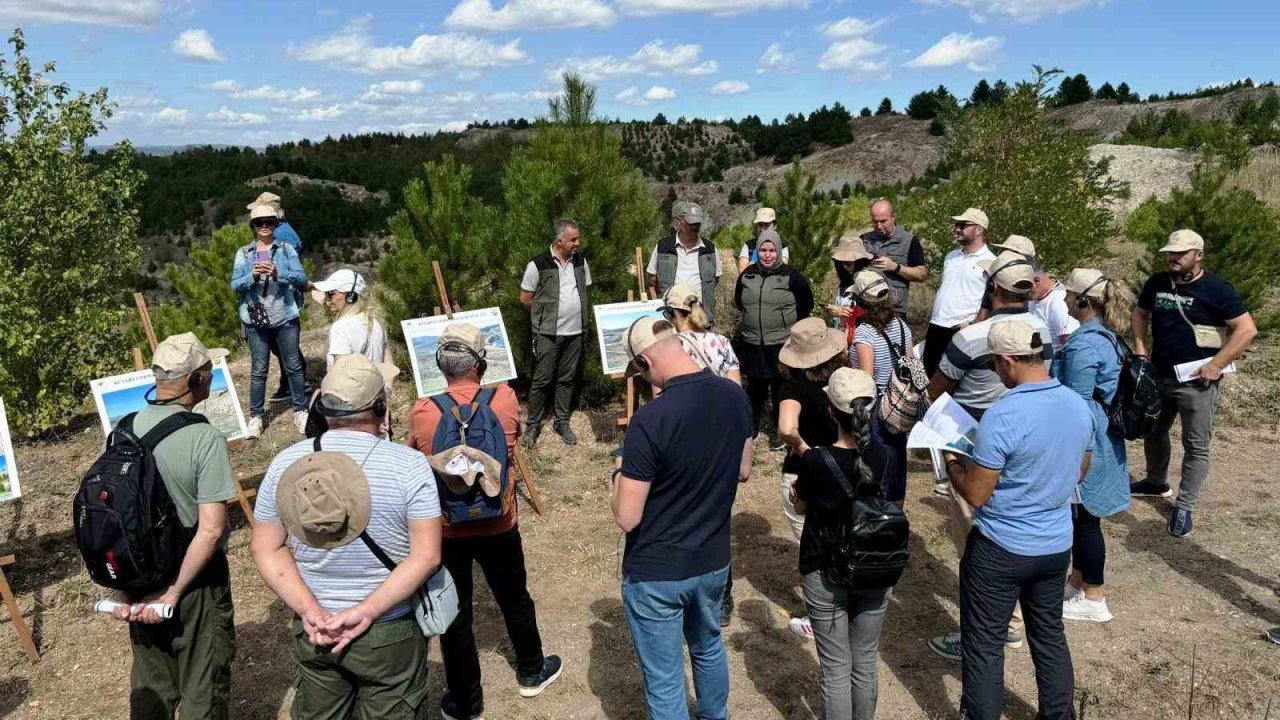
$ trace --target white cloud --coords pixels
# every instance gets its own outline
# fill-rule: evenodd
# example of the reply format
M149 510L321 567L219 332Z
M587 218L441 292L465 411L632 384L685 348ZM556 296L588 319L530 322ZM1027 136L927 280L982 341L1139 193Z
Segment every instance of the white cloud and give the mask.
M387 94L419 94L423 92L425 88L424 83L420 80L398 81L391 80L373 84L368 87L369 92L373 92Z
M970 70L976 72L988 71L994 67L994 56L1002 46L1002 38L995 36L976 38L969 34L951 33L944 37L921 55L905 64L910 67L923 68L946 67L963 64Z
M796 54L783 51L780 43L774 43L769 45L759 60L756 72L760 74L768 72L789 72L795 69Z
M146 27L154 24L162 12L162 3L157 0L0 0L0 18L57 23L70 23L135 27Z
M939 6L952 6L967 9L976 21L981 22L989 15L1004 15L1019 21L1030 22L1050 14L1061 14L1089 7L1099 7L1105 5L1108 0L916 0L924 4Z
M242 113L233 111L223 105L218 111L205 115L205 119L211 122L222 125L249 125L264 124L268 122L267 118L263 115L247 112Z
M625 14L636 16L648 16L666 14L703 12L718 15L734 15L764 9L777 9L793 7L806 7L809 0L616 0L616 7Z
M173 52L178 55L187 58L213 62L221 61L225 59L223 55L217 51L209 34L204 29L188 29L179 34L174 40L171 47Z
M822 25L821 28L825 36L834 40L841 40L867 36L880 28L884 24L884 20L869 21L859 18L850 16L837 21Z
M190 118L190 114L186 109L182 109L170 107L164 107L149 117L148 122L159 125L172 126L181 126L187 124Z
M237 99L266 101L284 104L305 104L317 102L323 98L321 92L312 88L300 87L295 89L279 88L269 85L263 85L253 88L244 87L232 80L219 80L211 84L210 88L216 91L226 93L232 98Z
M861 74L877 73L887 68L887 63L878 57L887 47L866 38L857 37L831 44L819 61L818 68L824 70L851 71Z
M509 0L504 6L496 8L490 0L462 0L444 21L445 28L489 32L507 32L525 30L574 29L590 27L608 27L616 22L617 17L612 8L599 0Z
M646 106L675 99L676 95L675 91L661 86L654 86L641 93L637 87L633 86L622 91L615 96L615 100L624 104L635 106Z
M701 46L696 44L683 44L667 47L662 40L653 40L642 47L628 58L620 59L610 55L590 58L571 58L563 63L549 68L548 77L558 79L566 71L576 72L588 80L595 81L608 77L641 74L660 76L668 73L693 76L703 76L718 72L718 64L713 60L701 62Z
M342 106L336 104L331 106L310 108L304 110L292 116L296 119L306 121L325 121L334 120L343 116L346 111Z
M519 39L500 45L478 37L455 33L436 35L420 34L408 45L374 46L369 31L369 19L365 18L350 25L334 35L308 41L297 47L291 47L287 54L298 60L325 63L335 67L365 73L396 71L410 71L437 72L446 70L475 69L513 66L527 62L529 57L521 48Z
M738 81L723 81L710 88L709 93L717 95L731 95L744 93L749 90L749 86L746 82Z

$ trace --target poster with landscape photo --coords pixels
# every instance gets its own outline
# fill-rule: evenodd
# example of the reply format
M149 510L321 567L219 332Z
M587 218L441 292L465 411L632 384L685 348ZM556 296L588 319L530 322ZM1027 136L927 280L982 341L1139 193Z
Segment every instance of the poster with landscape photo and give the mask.
M0 398L0 502L13 500L21 496L21 491L18 475L4 403Z
M616 375L624 373L630 361L630 357L623 343L623 337L626 332L638 319L648 316L661 316L662 300L651 300L599 305L593 307L601 360L605 375Z
M419 397L428 397L444 392L446 385L445 379L438 369L435 356L440 336L448 325L456 323L468 323L479 328L485 339L485 357L488 366L482 381L487 385L508 381L516 378L517 374L508 336L500 309L494 307L484 309L455 313L452 318L442 315L402 321L402 330L410 351L413 373Z
M109 435L111 430L122 417L146 407L146 397L155 386L154 377L151 370L142 370L91 381L91 389L105 435ZM213 380L211 384L209 398L193 407L193 411L207 417L210 423L224 434L229 441L245 438L247 434L246 422L225 359L220 358L213 362Z

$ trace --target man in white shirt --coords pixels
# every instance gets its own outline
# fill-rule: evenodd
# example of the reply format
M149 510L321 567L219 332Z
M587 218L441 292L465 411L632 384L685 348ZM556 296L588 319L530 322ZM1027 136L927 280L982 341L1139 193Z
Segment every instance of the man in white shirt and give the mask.
M1063 285L1042 268L1036 270L1031 297L1028 303L1028 311L1041 319L1048 327L1055 347L1061 349L1074 331L1079 328L1079 322L1070 316L1065 300L1066 291Z
M714 323L715 292L722 270L721 261L714 245L700 236L705 217L702 209L695 204L685 203L673 206L673 221L674 235L659 242L651 256L646 268L649 292L652 298L663 298L669 288L680 283L688 283L700 289L702 306L708 317L709 322Z
M995 256L984 242L989 223L987 215L980 209L968 208L963 214L951 217L954 222L954 238L959 247L948 254L945 259L940 286L936 296L925 340L925 347L922 360L927 373L932 376L937 369L943 353L956 332L973 321L979 310L986 285L986 274L982 263L995 260Z
M568 446L576 444L577 438L570 426L576 380L581 369L583 338L590 306L588 292L591 281L590 271L584 257L579 253L580 231L576 221L561 217L553 226L554 237L548 251L529 262L522 277L520 300L530 311L533 336L534 370L529 397L527 427L523 441L527 447L534 447L540 432L549 394L554 393L554 430Z

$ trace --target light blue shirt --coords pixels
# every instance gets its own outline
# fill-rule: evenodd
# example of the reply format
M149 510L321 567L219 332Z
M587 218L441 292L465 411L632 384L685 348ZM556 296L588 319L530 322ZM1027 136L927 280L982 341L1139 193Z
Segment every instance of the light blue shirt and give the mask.
M273 326L281 325L299 316L298 298L307 279L298 255L291 246L276 238L273 254L277 277L273 279L261 280L253 276L254 257L257 243L251 243L241 248L236 254L230 286L240 297L239 314L241 321L247 325L251 324L248 308L250 301L255 300L266 306Z
M985 413L980 423L973 459L985 468L1001 471L993 495L986 504L974 511L974 524L983 535L1007 551L1020 556L1039 556L1063 552L1072 548L1073 534L1071 507L1084 454L1092 450L1094 419L1081 396L1052 379L1037 383L1026 383L1009 390Z

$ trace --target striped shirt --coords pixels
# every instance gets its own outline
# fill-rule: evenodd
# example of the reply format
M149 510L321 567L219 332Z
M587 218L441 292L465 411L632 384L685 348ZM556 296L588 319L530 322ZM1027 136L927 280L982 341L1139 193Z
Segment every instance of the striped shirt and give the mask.
M439 502L433 475L424 454L364 432L336 430L325 433L322 440L322 450L343 453L362 466L368 480L371 497L371 510L367 533L395 563L403 560L409 553L408 521L440 518ZM290 534L289 544L303 581L326 611L335 613L356 605L372 593L391 574L359 538L341 547L325 550L309 547ZM258 522L280 523L276 494L279 479L293 462L313 452L313 439L305 439L284 450L273 460L260 486L254 514ZM389 610L379 621L401 617L410 611L410 603L406 601Z
M988 341L988 333L993 325L1010 320L1021 320L1040 333L1044 344L1043 357L1047 364L1053 357L1053 340L1046 325L1039 317L1025 311L1011 308L997 311L986 320L966 326L954 335L940 362L939 372L957 383L952 394L953 399L978 419L1008 390L995 371Z
M910 327L895 315L883 334L865 320L857 326L854 336L854 346L850 348L850 359L853 367L859 367L856 346L865 345L872 348L874 354L873 369L860 368L871 373L878 389L883 392L887 386L896 366L894 351L900 358L913 347L913 337ZM885 338L886 334L893 343L892 352Z

